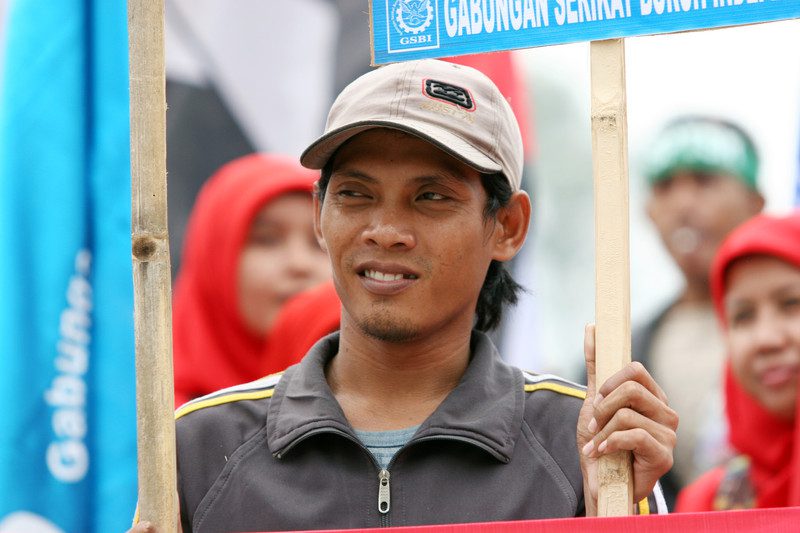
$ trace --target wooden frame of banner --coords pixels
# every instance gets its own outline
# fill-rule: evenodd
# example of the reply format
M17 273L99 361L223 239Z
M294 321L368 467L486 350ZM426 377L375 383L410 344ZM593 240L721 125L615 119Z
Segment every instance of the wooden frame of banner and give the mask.
M128 0L132 202L131 209L136 371L138 490L138 518L152 522L162 533L176 532L178 511L172 356L171 301L171 278L167 223L166 166L166 116L164 38L164 0Z
M164 0L128 0L128 17L130 54L132 213L132 234L136 351L137 427L139 484L139 517L155 524L163 531L173 531L178 510L175 496L176 472L171 339L171 282L167 224L166 168L166 112L164 58ZM597 383L601 384L630 360L630 335L628 213L627 132L625 88L624 40L614 39L591 43L592 85L592 124L596 234L596 321ZM598 515L619 517L632 511L633 484L630 453L622 452L601 458L599 469Z

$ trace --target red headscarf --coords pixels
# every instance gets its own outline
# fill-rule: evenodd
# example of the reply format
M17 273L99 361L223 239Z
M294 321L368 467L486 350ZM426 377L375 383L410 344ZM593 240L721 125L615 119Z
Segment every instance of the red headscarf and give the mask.
M800 505L800 430L799 417L795 416L795 423L788 422L773 415L746 392L736 379L728 363L725 370L726 411L729 425L729 439L733 447L750 458L750 475L755 490L757 507L779 507ZM800 211L786 217L757 216L738 227L728 236L718 251L712 264L710 277L712 297L720 323L727 329L724 308L727 271L736 260L753 255L769 255L800 267ZM678 510L712 510L710 503L722 477L718 470L706 476L686 489L679 499Z
M262 359L264 376L278 372L299 361L319 339L339 328L341 316L341 303L331 280L318 286L299 293L286 302L279 314L271 331L265 347L265 355Z
M299 191L311 192L318 173L303 168L292 159L282 156L254 154L229 162L212 176L200 191L188 224L180 271L176 281L173 303L173 343L176 404L181 404L195 397L229 386L262 377L264 340L246 330L238 308L238 261L254 217L265 204L285 193Z

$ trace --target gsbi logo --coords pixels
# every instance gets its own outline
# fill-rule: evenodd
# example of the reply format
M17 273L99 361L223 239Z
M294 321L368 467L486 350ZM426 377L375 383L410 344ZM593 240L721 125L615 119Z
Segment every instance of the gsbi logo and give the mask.
M386 0L387 13L388 49L389 53L439 48L439 41L438 0Z

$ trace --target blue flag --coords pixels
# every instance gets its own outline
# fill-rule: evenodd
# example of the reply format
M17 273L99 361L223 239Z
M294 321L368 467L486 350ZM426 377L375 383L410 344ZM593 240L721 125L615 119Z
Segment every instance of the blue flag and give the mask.
M0 91L0 274L0 482L0 531L75 532L114 532L128 529L136 501L135 397L132 284L130 245L130 188L126 2L103 0L11 0L7 17L3 85Z

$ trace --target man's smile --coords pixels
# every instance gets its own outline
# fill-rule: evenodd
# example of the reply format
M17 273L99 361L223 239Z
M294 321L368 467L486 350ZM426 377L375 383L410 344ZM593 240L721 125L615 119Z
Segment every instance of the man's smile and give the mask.
M419 280L419 274L415 271L401 264L370 261L361 264L356 267L356 271L362 284L369 292L383 296L396 294L404 290Z
M417 276L413 274L391 273L387 273L374 270L365 270L362 275L368 278L373 279L379 281L395 281L403 279L417 279Z

